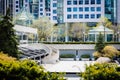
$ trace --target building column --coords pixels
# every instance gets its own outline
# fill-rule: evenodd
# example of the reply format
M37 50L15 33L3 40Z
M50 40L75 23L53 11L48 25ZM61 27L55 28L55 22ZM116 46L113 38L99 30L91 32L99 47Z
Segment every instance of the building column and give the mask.
M105 34L105 42L107 42L107 34Z
M95 43L97 41L97 37L95 33Z
M65 42L68 42L68 26L66 21L65 26Z

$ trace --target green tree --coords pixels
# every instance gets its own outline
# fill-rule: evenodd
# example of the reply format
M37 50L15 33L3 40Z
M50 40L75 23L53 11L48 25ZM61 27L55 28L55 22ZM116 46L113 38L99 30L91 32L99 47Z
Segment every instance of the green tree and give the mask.
M51 22L48 17L42 17L38 19L33 21L32 27L39 29L38 30L38 37L40 41L47 41L47 39L51 36L53 36L54 31L55 33L55 28L54 23Z
M105 46L103 35L100 33L97 39L96 45L95 46L95 50L99 52L100 53L102 53L102 51Z
M15 30L13 29L14 25L12 24L12 20L9 15L10 10L8 8L6 15L1 18L0 21L0 51L3 51L5 53L9 54L9 55L14 57L18 57L19 52L18 49L17 44L18 46L17 38L15 34Z

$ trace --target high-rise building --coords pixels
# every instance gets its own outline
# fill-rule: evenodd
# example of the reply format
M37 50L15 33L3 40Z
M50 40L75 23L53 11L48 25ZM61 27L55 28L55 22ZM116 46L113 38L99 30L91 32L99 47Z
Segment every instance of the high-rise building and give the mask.
M99 22L100 20L99 18L103 16L107 17L108 19L114 23L117 23L120 19L119 20L119 15L118 13L120 9L118 9L119 7L119 5L118 5L120 2L119 0L0 0L0 13L5 15L7 7L9 7L11 10L11 15L15 16L16 14L20 12L20 10L24 7L26 7L34 17L35 19L44 16L48 16L50 20L56 23L75 22Z
M13 16L14 14L14 8L15 8L14 4L14 0L0 0L0 13L1 15L5 15L6 13L7 8L11 9L10 10L10 15Z

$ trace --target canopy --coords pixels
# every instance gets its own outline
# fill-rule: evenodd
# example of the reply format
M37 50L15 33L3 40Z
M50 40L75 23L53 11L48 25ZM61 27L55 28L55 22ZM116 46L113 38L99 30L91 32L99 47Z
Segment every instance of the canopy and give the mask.
M89 30L89 34L99 34L100 32L102 33L106 32L105 33L109 34L113 34L113 30L109 29L110 28L105 27L102 25L99 26L91 30Z

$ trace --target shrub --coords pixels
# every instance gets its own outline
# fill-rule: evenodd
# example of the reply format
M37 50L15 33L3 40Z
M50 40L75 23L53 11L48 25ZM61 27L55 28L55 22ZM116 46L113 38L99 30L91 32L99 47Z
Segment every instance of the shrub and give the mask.
M115 47L111 46L106 46L103 50L105 58L106 57L113 58L115 56L116 56L120 55L119 52Z
M76 56L73 54L62 54L61 53L60 58L74 58Z
M90 58L90 55L88 54L85 54L81 55L81 58Z
M111 63L107 64L105 63L103 64L96 64L88 66L86 66L86 68L85 72L81 73L80 77L81 76L83 78L85 79L83 80L116 80L120 79L120 72L117 71L118 66L115 64L109 64Z
M8 56L1 53L0 54L0 80L64 80L63 77L64 76L57 73L51 74L49 74L49 72L44 71L44 68L38 65L34 61L26 60L20 61L13 59L15 58L9 57ZM6 59L8 60L3 60Z
M101 53L97 51L93 53L93 56L97 58L100 57L108 57L112 59L114 56L119 56L120 54L119 52L115 47L111 46L105 46L103 50L102 49L102 53Z

